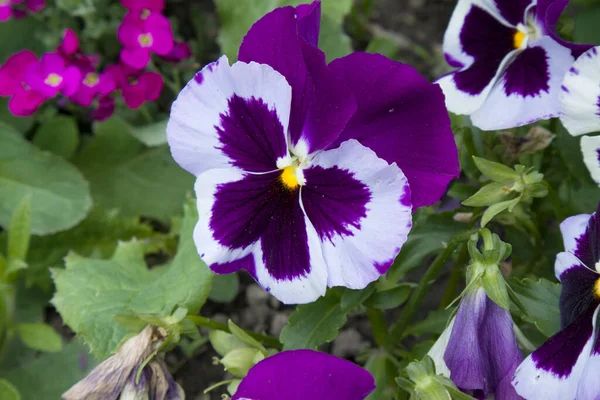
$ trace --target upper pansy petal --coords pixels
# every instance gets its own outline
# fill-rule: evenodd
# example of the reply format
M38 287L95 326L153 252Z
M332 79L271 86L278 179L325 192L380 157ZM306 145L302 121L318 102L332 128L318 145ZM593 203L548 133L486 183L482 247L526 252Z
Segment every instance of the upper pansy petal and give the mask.
M301 4L296 7L296 12L298 23L298 32L307 43L313 47L317 47L319 38L320 28L321 6L321 1L315 1L310 4Z
M558 99L564 75L573 61L570 51L553 40L546 36L537 40L515 58L490 92L486 100L478 110L471 116L473 124L484 130L493 130L510 128L525 125L541 119L546 119L558 116L560 110Z
M588 311L593 304L597 303L597 299L595 293L595 284L600 278L600 274L580 264L566 270L561 275L562 290L559 303L561 319L561 326L565 327Z
M562 89L559 99L561 108L561 121L571 135L579 135L592 132L600 131L600 47L594 47L579 57L565 75L563 82Z
M256 399L265 400L329 400L333 399L356 400L362 400L370 394L375 388L374 380L369 372L349 361L341 359L331 355L310 350L294 350L279 353L263 360L251 368L247 376L243 379L232 400Z
M291 90L284 77L267 65L238 62L229 67L227 57L222 57L216 62L208 65L191 80L182 91L172 106L171 115L167 128L167 137L173 157L183 168L196 175L210 169L234 166L252 172L263 172L275 170L277 160L288 155L285 132L287 132L290 112Z
M562 39L557 33L556 29L556 25L563 11L568 5L570 0L537 0L537 4L536 8L537 18L544 30L543 32L565 47L569 48L576 59L578 57L583 53L590 49L593 45L571 43Z
M324 148L336 139L356 109L355 101L349 89L327 68L325 54L302 37L308 34L315 22L316 14L321 8L316 7L308 16L304 7L297 11L292 7L282 7L270 12L254 24L243 39L239 52L239 60L247 62L256 62L269 65L283 75L292 88L292 101L289 130L290 144L307 149L303 152L311 153ZM298 14L304 15L299 22Z
M304 170L305 184L301 190L301 200L306 214L316 230L319 236L328 273L328 286L343 286L355 289L361 289L387 271L405 241L412 225L411 218L410 190L405 176L396 165L390 165L356 140L350 140L341 144L340 148L319 153L311 163L311 167ZM394 223L388 224L391 219Z
M589 358L593 343L593 333L597 312L592 308L568 326L553 336L534 352L518 367L512 382L518 394L527 399L566 400L575 400L579 381L586 364Z
M494 5L496 10L497 10L504 20L514 26L518 25L519 23L523 23L526 19L526 11L530 5L535 5L536 1L534 0L493 0Z
M599 186L600 184L600 136L588 137L590 136L585 136L581 138L581 144L580 142L584 162L589 171L592 178Z
M363 53L355 53L331 62L330 68L335 74L341 77L352 90L357 101L358 109L340 136L329 148L333 148L349 139L355 139L375 152L378 157L390 163L396 163L408 179L411 191L411 201L413 208L430 205L439 200L451 180L459 175L458 155L447 111L444 105L444 97L439 87L430 83L411 67L388 59L380 55Z
M583 264L592 269L595 269L596 265L600 260L600 217L597 216L600 208L591 216L584 214L568 218L561 225L561 230L566 250L574 254Z

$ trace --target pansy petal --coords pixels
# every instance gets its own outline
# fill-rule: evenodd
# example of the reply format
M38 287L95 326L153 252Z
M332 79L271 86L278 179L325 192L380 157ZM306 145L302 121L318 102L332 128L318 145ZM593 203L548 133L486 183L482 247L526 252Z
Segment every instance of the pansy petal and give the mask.
M578 58L566 74L563 81L562 90L559 98L561 107L561 121L571 135L579 135L592 132L600 131L600 47L594 47Z
M298 24L298 16L294 7L282 7L270 12L255 23L244 38L239 51L239 60L246 62L256 62L269 65L283 75L292 88L292 101L289 131L290 143L296 147L295 153L301 155L323 149L337 138L356 109L356 104L351 92L327 67L324 53L311 45L300 35ZM305 12L303 7L300 12Z
M581 138L581 144L580 142L584 162L589 171L592 178L599 186L600 184L600 136L588 137L590 136L585 136Z
M566 8L570 0L537 0L537 18L539 22L544 29L544 33L550 36L557 42L571 50L574 57L576 58L591 48L594 45L581 44L577 44L563 40L557 33L556 26L564 9Z
M309 400L329 400L333 399L354 400L362 400L375 389L374 379L368 371L349 361L341 359L331 355L310 350L293 350L279 353L263 360L250 369L247 376L243 379L232 400Z
M588 311L597 301L594 291L595 285L600 278L600 274L580 264L579 264L564 271L560 276L562 285L562 289L559 303L561 319L561 326L565 327Z
M291 89L284 77L267 65L238 62L229 67L227 57L222 57L218 61L207 66L188 83L172 106L171 115L167 128L167 136L173 157L183 168L196 175L213 168L221 168L234 166L250 172L265 172L275 170L277 160L288 156L285 132L287 131L290 111Z
M387 271L404 243L412 225L411 215L410 190L405 176L398 167L378 158L376 154L355 140L347 140L337 149L321 152L313 160L310 167L303 171L306 183L301 190L301 200L306 214L318 233L328 271L328 286L343 286L353 289L361 289ZM394 223L388 224L391 219Z
M245 267L264 288L284 303L303 303L313 301L326 292L327 273L320 247L320 243L315 230L303 213L300 202L299 191L286 189L279 177L279 171L263 174L244 174L235 169L231 168L227 170L211 170L199 175L196 184L196 192L198 200L199 221L194 234L195 242L199 253L205 262L216 272L231 272L231 267ZM252 259L244 259L250 252L254 253Z
M512 0L508 1L504 0L493 0L493 4L503 19L513 26L515 26L526 21L525 17L526 11L530 5L535 5L535 0Z
M298 32L308 44L314 47L318 46L319 35L320 31L321 3L320 1L315 1L310 4L301 4L296 7L296 12L298 23Z
M582 235L586 232L591 215L589 214L579 214L565 219L560 225L560 229L563 239L565 251L570 253L577 254ZM556 278L560 279L558 273Z
M586 364L589 358L593 343L593 332L597 312L593 308L553 336L527 358L518 368L512 382L518 394L527 399L562 400L575 400L579 381Z
M558 99L564 75L570 67L573 61L570 51L547 36L541 38L533 43L516 57L507 68L502 77L496 84L481 107L471 115L473 124L484 130L493 130L510 128L525 125L541 119L548 119L558 116L560 110Z
M561 226L561 230L563 234L566 248L578 258L583 264L592 269L595 269L597 264L600 260L600 217L598 211L600 211L600 205L596 212L590 216L584 231L578 234L577 228L581 228L583 225L576 225L579 218L582 220L588 215L583 215L570 218L578 218L573 220L567 219ZM568 226L571 230L566 237L565 232ZM564 223L565 228L562 227Z
M427 355L431 357L435 365L436 370L436 374L440 374L450 379L450 371L447 366L444 357L452 332L455 320L455 317L453 317L449 324L444 330L440 336L430 349L427 354Z
M444 97L439 87L430 83L411 67L394 61L377 54L355 53L334 61L330 65L331 70L343 79L352 90L359 108L340 136L329 148L333 148L349 139L355 139L389 163L396 163L408 179L411 190L411 201L413 208L430 205L438 201L445 191L449 182L459 175L458 157L447 111L444 105Z
M588 360L580 378L577 391L576 399L583 400L597 400L600 393L600 379L598 379L598 371L600 371L600 335L596 332L595 342Z

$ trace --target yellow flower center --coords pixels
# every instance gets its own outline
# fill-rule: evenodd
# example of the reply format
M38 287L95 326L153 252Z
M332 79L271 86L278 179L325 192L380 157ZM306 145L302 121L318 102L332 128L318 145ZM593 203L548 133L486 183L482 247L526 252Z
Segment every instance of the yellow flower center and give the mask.
M520 31L516 31L513 37L513 44L515 49L520 49L526 37L526 35L525 33Z
M595 282L594 287L594 294L596 298L600 299L600 278Z
M143 47L148 47L152 46L153 42L153 38L151 34L149 33L139 34L138 40L139 44Z
M83 82L85 85L89 87L93 87L97 85L99 81L99 77L97 73L95 73L91 72L86 75Z
M284 168L283 167L283 172L281 174L280 178L283 183L286 187L290 189L294 189L298 187L300 185L299 184L296 172L297 167L295 166L288 166Z
M57 87L61 84L63 80L62 76L59 75L55 73L50 73L43 82L48 85L53 87Z
M141 12L140 17L142 20L146 20L151 13L150 10L146 9L143 9Z

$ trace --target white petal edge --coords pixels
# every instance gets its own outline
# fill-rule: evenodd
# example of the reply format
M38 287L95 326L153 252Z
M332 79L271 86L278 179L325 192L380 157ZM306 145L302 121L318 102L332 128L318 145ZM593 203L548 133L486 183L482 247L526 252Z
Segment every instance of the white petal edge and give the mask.
M218 133L215 127L221 125L221 114L228 112L228 100L235 94L246 99L253 98L262 99L270 108L275 110L285 132L287 132L289 122L291 102L291 87L283 76L271 67L263 64L237 62L230 66L227 57L223 56L217 61L206 66L199 73L202 78L200 83L192 78L178 96L172 106L170 118L167 127L167 138L173 157L180 166L196 176L203 172L211 169L231 167L230 160L219 149ZM274 163L273 169L277 169Z
M409 189L407 179L395 163L390 165L386 161L379 159L373 151L353 139L343 142L338 148L318 153L311 162L311 166L319 166L326 169L336 166L353 174L354 178L368 187L372 198L366 205L366 215L360 222L360 229L353 226L346 227L351 233L346 236L337 235L320 242L328 272L328 286L342 286L354 289L361 289L382 275L375 265L393 261L403 245L412 226L412 207L400 203ZM305 185L310 186L309 179Z
M479 109L471 115L473 124L483 130L491 130L506 129L529 124L538 120L558 117L560 108L558 100L564 75L570 67L574 59L569 49L562 46L548 36L544 36L531 44L528 48L541 47L545 50L549 65L549 92L542 92L535 96L524 97L517 94L506 95L505 90L505 74L496 83L485 101Z
M591 218L591 214L581 214L573 216L566 219L560 224L560 228L563 239L564 246L566 252L574 253L577 245L576 239L578 238L586 231L589 219Z
M572 269L581 268L587 268L576 256L569 252L562 252L557 254L555 264L555 275L558 281L562 281L562 275L567 271Z
M582 136L580 144L584 162L589 171L592 178L600 187L600 136Z
M581 400L597 400L600 395L600 380L598 376L598 371L600 371L600 355L591 351L590 356L580 377L577 392L576 399ZM593 344L598 340L598 333L595 328L597 323L597 317L600 309L599 305L594 314L594 327Z
M431 348L427 354L431 357L435 365L436 369L436 374L442 375L448 378L450 378L451 371L450 371L445 362L444 357L451 335L455 320L454 316L451 321Z
M560 120L571 135L576 136L592 132L600 131L600 108L598 104L600 97L600 46L591 49L580 56L565 75L560 96L559 97L561 111Z

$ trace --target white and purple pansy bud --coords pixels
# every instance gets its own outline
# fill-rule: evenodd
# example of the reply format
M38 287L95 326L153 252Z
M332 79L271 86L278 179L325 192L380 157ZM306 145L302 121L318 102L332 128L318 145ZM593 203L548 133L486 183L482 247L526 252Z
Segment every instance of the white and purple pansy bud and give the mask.
M276 354L261 361L249 370L248 374L241 382L232 400L328 400L334 399L355 400L364 400L375 388L374 379L368 371L349 361L327 354L311 350L291 350Z
M560 300L561 330L530 355L519 367L513 380L513 384L517 392L526 399L563 400L597 400L600 392L600 380L597 375L600 368L600 341L596 326L600 300L600 218L597 210L593 215L575 215L565 220L561 225L565 251L557 255L555 266L556 277L563 284Z
M458 69L437 81L445 92L448 109L453 113L470 115L474 125L485 130L505 129L528 124L538 120L559 116L559 97L564 76L575 58L591 46L570 44L559 38L553 29L569 0L459 0L445 34L443 47L448 63Z
M410 67L373 54L355 53L326 65L325 54L317 48L320 20L320 1L308 5L278 8L255 23L242 41L238 61L231 66L225 56L198 72L182 91L173 105L166 133L173 157L184 168L197 177L195 188L200 217L193 236L200 255L215 273L230 273L244 268L268 291L285 303L304 303L314 301L329 287L338 286L361 289L387 271L406 239L412 224L411 210L439 201L449 181L459 174L457 153L441 89L428 82Z

